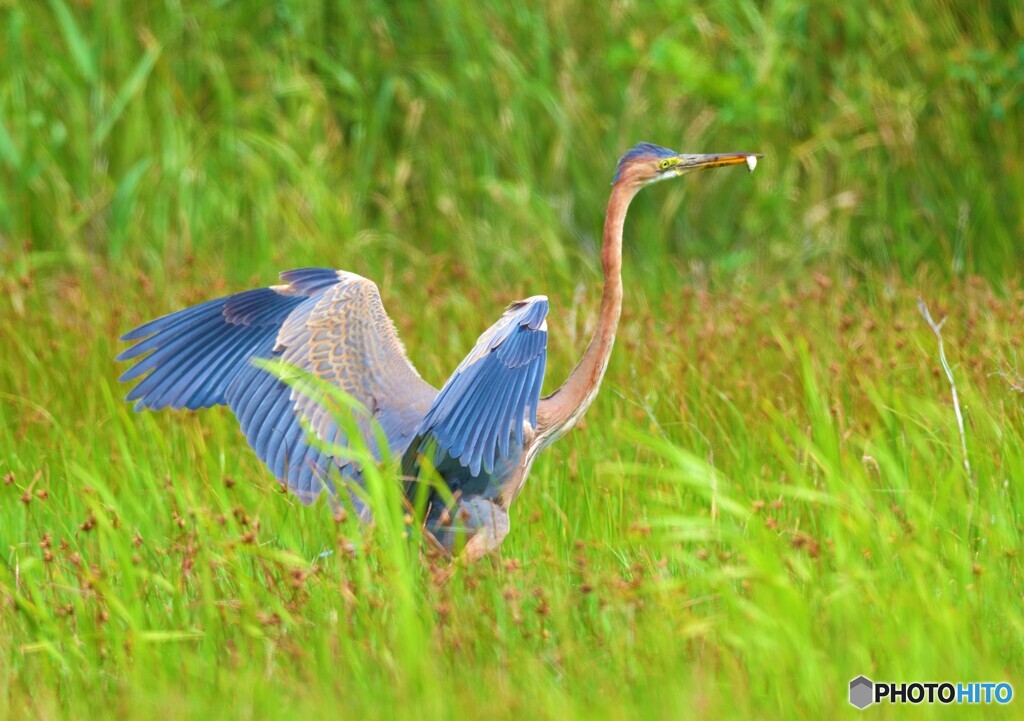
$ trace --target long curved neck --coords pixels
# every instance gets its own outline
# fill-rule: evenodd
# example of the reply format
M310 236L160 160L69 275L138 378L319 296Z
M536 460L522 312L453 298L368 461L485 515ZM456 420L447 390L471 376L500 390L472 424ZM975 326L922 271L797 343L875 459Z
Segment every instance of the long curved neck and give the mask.
M621 275L623 225L629 205L638 190L623 182L614 186L606 211L601 255L604 277L604 283L598 321L589 344L580 361L563 385L549 397L541 399L538 409L538 430L541 435L552 439L571 428L585 412L596 396L604 375L613 348L617 326L620 318L623 293Z

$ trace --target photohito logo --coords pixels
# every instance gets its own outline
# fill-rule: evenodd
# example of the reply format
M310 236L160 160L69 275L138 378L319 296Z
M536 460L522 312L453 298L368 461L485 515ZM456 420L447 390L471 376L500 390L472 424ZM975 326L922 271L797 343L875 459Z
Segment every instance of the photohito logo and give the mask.
M898 683L892 682L874 682L861 674L849 682L849 703L861 710L875 703L910 704L933 703L950 704L1007 704L1013 699L1013 687L1007 682L973 682L969 683L927 682Z

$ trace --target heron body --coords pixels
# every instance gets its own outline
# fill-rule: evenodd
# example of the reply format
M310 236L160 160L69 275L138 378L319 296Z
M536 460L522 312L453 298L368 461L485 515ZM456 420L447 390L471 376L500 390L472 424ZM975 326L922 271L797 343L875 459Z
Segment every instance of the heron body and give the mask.
M361 468L339 451L351 443L347 433L357 433L377 460L383 456L377 440L382 434L391 453L400 457L409 495L414 495L425 456L456 499L453 506L434 491L429 494L425 524L441 545L451 551L464 537L467 556L474 557L496 550L509 530L508 509L522 488L537 454L574 426L596 397L612 350L622 302L621 264L623 223L630 201L643 186L701 168L744 163L751 154L684 155L642 142L620 159L606 215L602 247L604 285L597 325L582 359L561 388L548 397L540 397L548 340L548 298L539 295L512 303L476 344L439 390L423 380L410 362L373 281L349 272L326 269L299 269L281 274L282 284L235 294L179 311L140 326L121 338L134 344L118 356L118 361L135 361L120 380L138 382L128 395L138 409L196 409L225 404L234 412L250 445L278 480L307 504L326 490L337 502L347 496L358 512L366 513L360 497ZM253 359L278 359L340 389L366 410L343 424L318 394L284 382Z

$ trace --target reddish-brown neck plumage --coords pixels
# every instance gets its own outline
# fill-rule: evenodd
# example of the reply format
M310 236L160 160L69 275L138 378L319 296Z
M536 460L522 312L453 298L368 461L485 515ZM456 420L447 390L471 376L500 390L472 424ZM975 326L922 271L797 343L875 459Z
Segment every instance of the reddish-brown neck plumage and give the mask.
M623 225L628 207L640 186L623 176L613 188L606 212L601 256L604 275L604 285L597 324L590 342L580 361L561 388L550 396L541 400L538 410L538 430L541 436L552 439L575 424L593 401L602 380L613 347L617 325L621 314L622 294L621 270Z

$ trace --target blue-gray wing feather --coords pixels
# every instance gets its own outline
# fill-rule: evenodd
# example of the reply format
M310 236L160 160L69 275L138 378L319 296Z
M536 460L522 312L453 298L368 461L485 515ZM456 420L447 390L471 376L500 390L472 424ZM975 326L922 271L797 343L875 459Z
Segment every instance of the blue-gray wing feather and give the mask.
M523 447L524 422L535 428L537 411L546 362L548 301L545 296L536 296L510 305L499 321L484 333L441 390L416 430L417 439L409 449L412 454L425 447L428 440L433 440L440 451L457 460L475 477L483 471L489 475L509 454L511 449Z
M272 473L307 503L315 499L326 485L333 493L329 472L336 466L344 477L358 479L359 469L345 459L332 457L329 446L344 447L348 442L334 418L315 397L305 395L252 363L253 359L280 358L344 390L370 412L356 421L369 449L379 457L374 422L378 422L392 451L403 452L437 391L421 379L407 358L374 284L365 278L341 271L312 268L282 273L283 285L248 291L191 307L140 326L122 338L135 344L118 356L119 361L136 361L121 377L121 381L139 381L127 398L136 401L136 409L190 408L228 405L237 416L247 440ZM307 426L322 443L310 442Z

